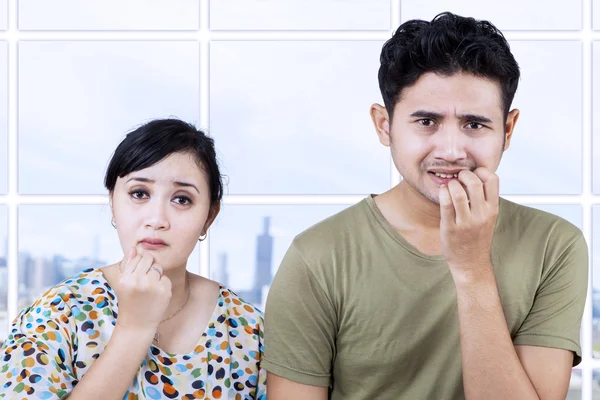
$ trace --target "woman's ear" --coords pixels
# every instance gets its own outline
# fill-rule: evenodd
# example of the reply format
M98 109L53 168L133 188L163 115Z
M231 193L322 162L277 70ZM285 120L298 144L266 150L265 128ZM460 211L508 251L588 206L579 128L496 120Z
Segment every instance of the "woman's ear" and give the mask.
M217 202L215 205L211 206L208 216L202 231L201 234L203 236L205 235L212 224L218 215L220 211L221 203Z

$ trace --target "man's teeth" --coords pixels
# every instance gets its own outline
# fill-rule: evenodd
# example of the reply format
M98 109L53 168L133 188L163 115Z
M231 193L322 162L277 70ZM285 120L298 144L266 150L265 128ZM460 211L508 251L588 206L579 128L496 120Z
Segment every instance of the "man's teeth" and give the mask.
M438 173L434 172L435 175L442 178L457 178L458 176L458 174L450 174Z

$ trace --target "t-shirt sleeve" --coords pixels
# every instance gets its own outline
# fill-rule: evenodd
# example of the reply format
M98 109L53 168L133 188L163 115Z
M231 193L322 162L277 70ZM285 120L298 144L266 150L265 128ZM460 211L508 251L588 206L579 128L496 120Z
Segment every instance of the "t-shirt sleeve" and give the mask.
M76 333L71 310L67 303L72 294L50 289L30 307L23 310L12 323L10 334L0 349L0 381L3 382L1 398L12 399L16 398L57 399L66 397L71 391L78 381L73 369L73 350L76 346Z
M568 350L574 353L573 367L581 362L580 328L586 297L588 281L588 247L582 234L569 244L544 275L535 297L531 310L513 339L514 345L529 345L556 348Z
M292 244L285 256L273 281L267 300L265 314L265 357L262 366L269 372L295 382L309 385L326 387L330 385L331 368L335 354L335 342L337 321L335 309L329 294L307 265L297 248Z

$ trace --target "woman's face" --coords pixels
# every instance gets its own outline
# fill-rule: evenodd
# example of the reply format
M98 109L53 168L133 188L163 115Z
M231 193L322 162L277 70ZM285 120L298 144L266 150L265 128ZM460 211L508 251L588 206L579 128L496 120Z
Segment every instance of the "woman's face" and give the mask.
M122 248L125 254L135 245L139 255L148 252L154 256L156 263L166 270L186 265L188 258L199 239L204 234L218 213L218 206L211 212L209 186L205 172L199 167L193 156L187 153L174 153L163 160L145 169L133 172L126 176L117 179L111 202L112 210Z

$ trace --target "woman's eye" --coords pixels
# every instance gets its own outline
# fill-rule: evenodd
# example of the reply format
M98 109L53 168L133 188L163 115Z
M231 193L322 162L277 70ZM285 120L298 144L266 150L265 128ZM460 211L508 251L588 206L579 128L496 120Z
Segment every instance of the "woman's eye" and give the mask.
M129 193L131 197L132 197L135 199L143 199L148 197L148 193L142 190L134 190Z
M175 202L180 205L188 205L192 203L191 199L185 196L179 196L175 198Z

